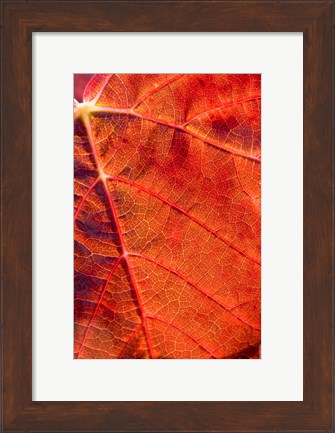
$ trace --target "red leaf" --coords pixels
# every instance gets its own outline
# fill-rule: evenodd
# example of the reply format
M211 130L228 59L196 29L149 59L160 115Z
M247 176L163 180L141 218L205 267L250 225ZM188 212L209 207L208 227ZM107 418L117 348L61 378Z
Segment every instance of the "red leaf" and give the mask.
M260 75L128 75L94 75L84 91L84 102L75 106L75 356L81 358L259 358L260 329Z

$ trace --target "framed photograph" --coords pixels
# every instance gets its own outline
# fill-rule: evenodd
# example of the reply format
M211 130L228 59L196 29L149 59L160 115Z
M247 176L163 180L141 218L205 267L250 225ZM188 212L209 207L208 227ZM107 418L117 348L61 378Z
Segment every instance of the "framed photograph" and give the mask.
M2 6L2 307L3 431L66 432L101 431L223 431L333 431L333 293L334 262L333 195L334 138L333 121L333 2L240 2L68 1L23 2L3 1Z

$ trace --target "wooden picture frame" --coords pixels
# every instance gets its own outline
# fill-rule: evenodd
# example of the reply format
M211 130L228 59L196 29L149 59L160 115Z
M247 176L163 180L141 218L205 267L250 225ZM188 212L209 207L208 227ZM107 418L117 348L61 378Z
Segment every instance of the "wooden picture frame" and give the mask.
M328 1L191 1L27 1L3 0L1 4L2 23L1 36L2 62L1 66L2 232L2 410L2 432L158 432L177 431L256 432L295 431L334 432L333 415L334 320L333 316L334 238L333 215L334 123L334 67L334 1ZM299 402L32 402L32 109L32 32L87 32L303 32L304 40L304 333L304 400Z

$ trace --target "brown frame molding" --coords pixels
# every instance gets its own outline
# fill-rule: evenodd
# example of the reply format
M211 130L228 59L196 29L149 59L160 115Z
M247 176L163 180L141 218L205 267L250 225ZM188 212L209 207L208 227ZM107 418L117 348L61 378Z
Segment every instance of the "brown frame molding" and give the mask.
M334 124L334 2L313 0L297 1L238 0L232 1L195 0L191 1L86 1L74 0L62 1L44 0L38 1L2 0L1 7L2 24L1 37L2 65L1 89L2 211L2 403L2 432L201 432L291 432L295 431L334 432L333 416L334 326L333 315L334 241L333 210ZM31 343L32 339L32 152L32 32L81 31L238 32L304 32L304 402L31 402L32 379Z

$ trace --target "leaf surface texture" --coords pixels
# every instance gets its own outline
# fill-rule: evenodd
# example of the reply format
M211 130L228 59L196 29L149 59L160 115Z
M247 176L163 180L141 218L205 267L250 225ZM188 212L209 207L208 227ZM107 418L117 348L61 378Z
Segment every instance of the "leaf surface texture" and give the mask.
M260 136L261 88L260 75L240 75L100 74L94 76L85 88L83 104L75 103L74 145L75 175L75 202L74 217L75 251L75 358L259 358L260 334Z

